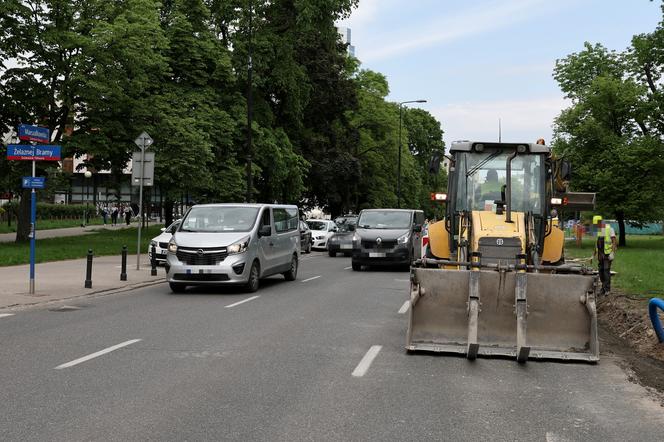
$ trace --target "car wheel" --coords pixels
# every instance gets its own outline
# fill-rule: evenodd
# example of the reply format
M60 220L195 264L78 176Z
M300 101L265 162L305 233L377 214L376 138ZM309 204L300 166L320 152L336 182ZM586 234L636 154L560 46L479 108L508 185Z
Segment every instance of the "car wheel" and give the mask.
M328 255L331 257L336 257L336 252L332 251L328 251Z
M362 265L356 262L352 262L352 270L355 271L361 271L362 269Z
M346 257L350 257L353 255L350 253L344 253L344 256Z
M297 255L294 254L291 261L291 266L289 271L284 273L283 274L286 280L289 281L294 281L297 277L298 264Z
M245 287L246 291L252 293L257 291L259 287L260 267L258 261L254 261L250 269L249 278Z
M180 283L176 283L170 282L169 284L170 288L173 293L184 293L186 290L186 285Z

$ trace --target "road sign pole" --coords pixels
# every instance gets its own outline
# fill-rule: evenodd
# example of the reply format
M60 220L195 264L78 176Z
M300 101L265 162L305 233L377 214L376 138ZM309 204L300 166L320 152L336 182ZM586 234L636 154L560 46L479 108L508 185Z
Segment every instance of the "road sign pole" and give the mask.
M36 247L36 192L35 188L31 188L31 210L30 233L30 277L29 294L35 294L35 269ZM32 160L32 177L36 177L36 162Z
M137 253L137 263L136 270L140 270L140 264L141 242L141 235L143 215L143 190L145 155L146 144L144 139L141 151L140 181L139 188L139 223L138 230Z

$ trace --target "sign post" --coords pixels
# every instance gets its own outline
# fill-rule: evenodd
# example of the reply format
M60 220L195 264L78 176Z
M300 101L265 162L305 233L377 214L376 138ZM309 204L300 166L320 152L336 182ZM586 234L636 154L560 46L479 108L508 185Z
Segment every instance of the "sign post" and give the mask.
M142 224L143 218L143 185L145 169L145 150L153 143L153 139L144 130L134 142L141 150L140 174L139 176L140 180L139 187L139 220L137 246L137 259L136 270L140 270L141 237Z
M45 186L45 181L43 177L36 177L36 161L59 161L61 158L61 146L41 145L7 145L7 160L32 161L32 173L30 177L23 177L22 182L22 187L31 189L30 245L30 267L29 294L35 294L35 288L36 235L36 189L43 189ZM28 125L21 125L18 127L19 139L32 142L44 142L48 143L50 140L50 132L48 128Z

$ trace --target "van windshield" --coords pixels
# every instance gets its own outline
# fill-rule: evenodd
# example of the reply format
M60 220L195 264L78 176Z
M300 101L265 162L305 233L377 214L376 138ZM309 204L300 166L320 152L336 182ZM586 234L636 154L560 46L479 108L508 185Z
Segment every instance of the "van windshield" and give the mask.
M252 229L256 220L259 209L254 207L238 207L226 206L218 207L211 206L207 207L193 207L188 213L181 224L180 231L187 232L247 232Z
M384 211L368 211L361 214L357 225L362 228L368 229L408 229L411 225L411 213L403 211Z

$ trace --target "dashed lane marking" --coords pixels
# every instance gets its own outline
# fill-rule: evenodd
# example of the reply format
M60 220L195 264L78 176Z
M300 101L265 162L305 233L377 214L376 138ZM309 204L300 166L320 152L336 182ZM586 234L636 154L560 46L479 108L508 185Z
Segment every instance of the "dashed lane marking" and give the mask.
M0 314L0 318L14 316L14 314L12 313L6 313L4 314Z
M260 295L256 295L238 302L225 306L225 308L231 308L242 304L247 302L251 301L260 297Z
M106 354L135 343L141 341L141 339L133 339L104 349L99 351L80 358L74 360L60 365L54 368L57 370L68 368L90 360Z
M366 373L370 367L372 363L382 348L382 346L378 345L373 345L367 352L352 373L352 377L363 377Z
M317 279L321 277L321 275L317 275L319 276L315 276L301 281L304 283Z
M401 307L398 312L399 314L403 314L407 312L410 306L410 301L406 301Z
M347 266L349 267L345 267L344 270L347 270L352 269L352 266Z

